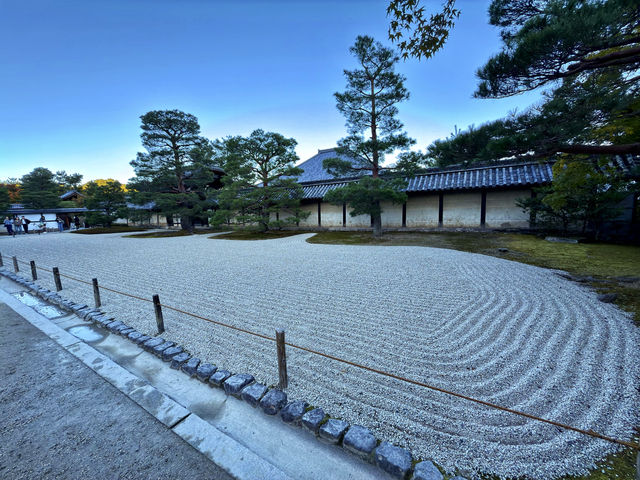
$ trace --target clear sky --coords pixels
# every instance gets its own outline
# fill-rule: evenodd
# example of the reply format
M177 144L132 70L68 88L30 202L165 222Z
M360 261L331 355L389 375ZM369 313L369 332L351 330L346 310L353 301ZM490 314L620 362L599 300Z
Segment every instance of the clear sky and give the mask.
M257 128L278 132L298 140L297 155L304 161L320 149L332 147L345 134L344 119L335 108L334 92L345 89L343 69L355 69L355 61L348 51L358 34L368 34L388 45L386 8L387 0L55 0L0 0L0 180L21 176L38 166L84 174L84 181L99 178L115 178L124 182L134 175L129 163L140 149L140 115L155 109L178 109L197 115L204 136L212 139L232 135L247 135ZM539 97L535 93L503 100L479 100L471 98L476 85L475 70L500 48L498 31L487 23L488 0L457 0L462 14L445 47L430 60L400 62L397 70L406 76L411 99L400 106L400 116L409 135L417 140L416 148L423 149L435 139L447 136L455 129L501 117L516 108L524 109ZM422 0L426 6L439 7L441 0Z

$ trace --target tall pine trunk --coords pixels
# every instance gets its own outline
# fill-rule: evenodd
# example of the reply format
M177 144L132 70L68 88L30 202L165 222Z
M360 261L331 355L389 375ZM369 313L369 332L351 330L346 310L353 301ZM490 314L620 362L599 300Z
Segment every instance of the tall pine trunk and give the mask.
M376 204L378 211L379 212L373 215L372 214L373 226L373 237L376 238L381 238L382 236L382 223L380 209L380 202L378 201L377 200Z
M192 234L194 229L193 224L193 219L191 216L183 215L180 221L181 225L181 229L187 231Z

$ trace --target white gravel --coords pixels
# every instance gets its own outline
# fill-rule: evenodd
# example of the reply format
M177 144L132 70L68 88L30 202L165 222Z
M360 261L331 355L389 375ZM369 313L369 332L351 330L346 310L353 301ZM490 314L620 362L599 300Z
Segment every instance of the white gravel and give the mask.
M271 336L276 328L284 328L289 342L543 417L628 440L640 417L640 334L628 316L612 305L598 302L594 292L562 278L551 271L491 257L441 249L417 247L328 246L305 243L306 235L259 242L212 240L202 236L150 239L123 238L118 235L47 234L0 239L0 251L10 268L10 254L88 280L97 276L99 284L150 298L156 292L163 303ZM548 479L567 474L583 474L616 447L611 444L505 413L289 348L287 353L290 379L289 396L323 407L330 415L370 427L378 437L408 448L419 458L432 459L449 471L485 472L504 477L526 476L535 479ZM193 353L234 372L250 373L267 385L277 384L276 344L165 310L166 337L183 345ZM104 309L144 333L156 333L152 305L102 291ZM92 305L91 287L63 278L64 296ZM40 271L42 285L53 289L51 275Z

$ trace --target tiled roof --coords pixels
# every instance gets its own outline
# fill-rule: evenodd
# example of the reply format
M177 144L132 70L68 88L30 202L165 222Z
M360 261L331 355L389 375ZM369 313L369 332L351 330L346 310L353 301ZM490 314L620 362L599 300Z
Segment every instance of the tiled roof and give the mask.
M435 172L419 175L409 180L407 192L439 191L524 186L538 185L550 183L552 179L552 163L530 163L528 164L483 167L460 170Z
M460 190L487 189L538 186L551 183L553 162L531 162L527 163L483 166L464 169L435 169L408 179L407 193L426 192L436 192ZM304 199L322 199L328 191L342 187L356 179L347 180L334 179L326 181L303 184ZM613 166L624 172L630 172L634 169L640 168L640 156L616 156L611 158L609 165Z
M354 163L352 158L336 153L335 149L331 148L331 149L318 150L318 153L309 159L296 166L304 170L302 174L297 177L297 182L302 183L324 181L334 180L337 178L334 177L325 170L323 166L323 160L331 158L338 158Z
M68 200L66 199L71 198L74 196L85 196L76 190L69 190L58 197L62 200Z

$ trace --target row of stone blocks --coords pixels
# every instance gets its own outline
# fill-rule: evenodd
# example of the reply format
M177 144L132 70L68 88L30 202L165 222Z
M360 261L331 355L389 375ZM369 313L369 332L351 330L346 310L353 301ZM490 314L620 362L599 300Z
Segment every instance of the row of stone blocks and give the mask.
M440 480L444 478L439 469L430 461L421 461L414 465L411 453L407 450L384 441L379 442L368 428L358 425L351 425L346 421L328 417L322 408L313 408L303 400L289 401L284 391L255 382L254 376L247 374L234 374L190 355L180 346L161 337L148 336L98 310L66 300L59 295L48 290L11 272L0 269L0 273L25 286L38 296L86 320L101 325L109 331L127 338L149 352L170 363L171 368L181 370L186 374L212 386L224 388L225 393L245 401L255 408L259 407L266 415L279 415L283 422L296 427L302 427L318 437L323 442L340 446L366 461L374 463L381 469L396 478L418 480ZM459 475L450 480L467 480Z

